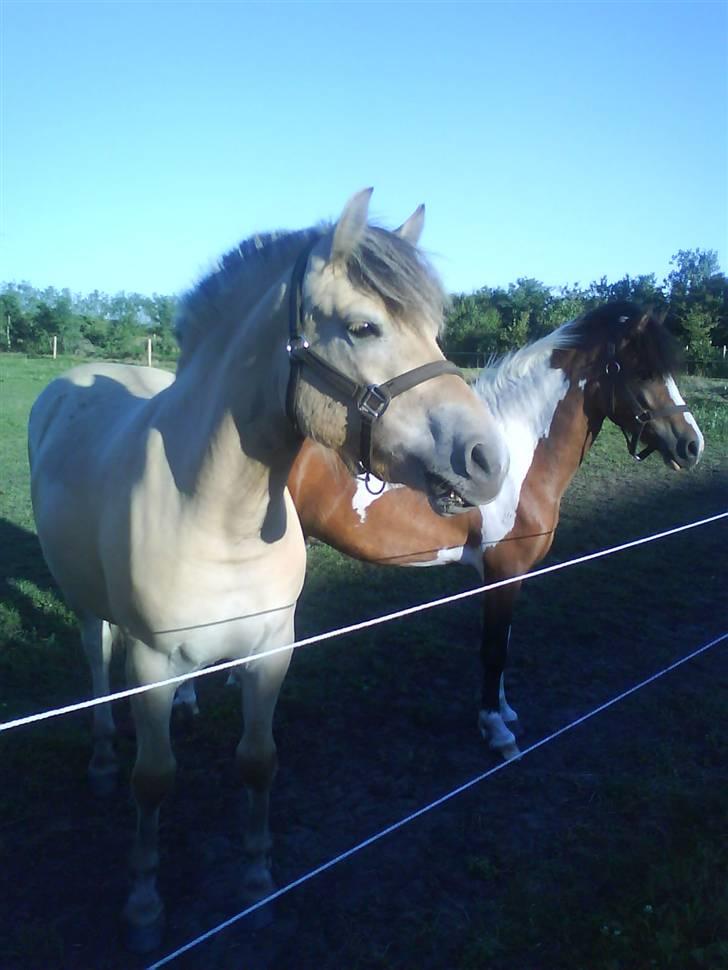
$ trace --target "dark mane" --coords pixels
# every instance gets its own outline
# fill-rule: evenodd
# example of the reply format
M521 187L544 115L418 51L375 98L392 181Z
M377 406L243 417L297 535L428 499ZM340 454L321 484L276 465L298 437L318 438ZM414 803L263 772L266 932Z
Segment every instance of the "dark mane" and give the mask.
M632 302L616 301L601 305L587 312L567 326L584 348L594 348L613 343L617 357L630 374L638 374L643 377L666 377L680 370L682 359L679 343L674 336L665 326L662 318Z
M292 263L301 248L334 231L331 223L299 231L280 231L253 235L220 258L215 269L200 281L181 301L175 323L175 333L181 349L180 366L185 363L209 328L226 322L221 303L233 293L239 302L235 307L235 317L239 320L260 295L254 283L256 275L264 265ZM380 298L391 315L402 322L424 323L438 332L442 325L446 297L436 272L421 252L396 234L375 226L368 226L346 265L347 278L355 288Z

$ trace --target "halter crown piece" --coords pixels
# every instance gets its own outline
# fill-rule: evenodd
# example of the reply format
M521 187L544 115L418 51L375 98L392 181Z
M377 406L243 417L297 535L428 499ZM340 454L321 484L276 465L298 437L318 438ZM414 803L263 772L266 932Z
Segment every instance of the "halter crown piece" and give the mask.
M374 423L381 418L394 397L431 378L450 373L465 379L459 369L451 361L439 360L417 367L381 384L366 385L355 382L312 350L303 333L303 282L311 251L318 240L314 239L299 255L293 268L289 289L289 338L287 346L290 362L290 371L286 397L286 414L296 431L302 434L297 418L296 408L299 384L304 365L314 370L347 402L352 401L360 417L360 444L357 465L359 474L364 474L366 486L370 492L372 433Z

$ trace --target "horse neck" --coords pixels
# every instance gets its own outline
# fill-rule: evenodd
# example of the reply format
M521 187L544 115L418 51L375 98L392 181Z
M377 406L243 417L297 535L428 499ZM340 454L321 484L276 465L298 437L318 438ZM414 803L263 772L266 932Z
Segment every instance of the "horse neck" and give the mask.
M288 360L286 352L286 273L279 274L250 312L243 325L234 329L213 327L188 359L161 403L159 423L163 430L166 455L179 492L185 496L187 507L212 530L219 529L232 536L259 535L274 505L281 515L285 482L299 443L285 415L285 389L288 376ZM216 312L240 313L233 304L230 308L216 306Z
M563 372L568 383L568 391L556 408L548 436L542 443L541 451L551 467L553 479L558 482L557 489L561 495L582 463L600 431L605 415L593 382L588 376L592 370L591 363L583 351L575 350L558 350L552 356L552 367L557 367Z

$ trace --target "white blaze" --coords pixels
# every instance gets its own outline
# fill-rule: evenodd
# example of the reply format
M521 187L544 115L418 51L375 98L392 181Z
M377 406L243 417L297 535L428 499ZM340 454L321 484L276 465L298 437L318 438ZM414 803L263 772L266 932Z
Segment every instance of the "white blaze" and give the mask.
M671 399L674 404L680 406L686 403L682 397L673 376L668 376L665 382L666 388ZM702 454L704 447L704 438L696 421L691 412L687 411L684 415L686 421L694 430L697 436L698 442L698 457Z

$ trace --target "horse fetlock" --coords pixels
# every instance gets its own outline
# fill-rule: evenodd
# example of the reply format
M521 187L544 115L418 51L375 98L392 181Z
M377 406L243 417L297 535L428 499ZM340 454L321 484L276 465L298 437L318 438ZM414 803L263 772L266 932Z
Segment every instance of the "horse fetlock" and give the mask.
M136 925L145 925L155 920L163 910L163 905L156 886L156 870L135 874L134 884L122 914L127 921Z
M247 863L244 870L242 887L245 898L250 902L257 902L275 891L275 884L271 874L269 858L262 856L258 856Z
M128 949L138 953L145 953L157 947L161 942L164 926L164 907L156 887L156 875L150 872L136 875L135 882L123 911L123 917L125 925L125 942Z
M488 742L491 749L501 752L507 749L517 748L515 735L508 728L499 712L482 710L479 712L478 725L481 736Z

